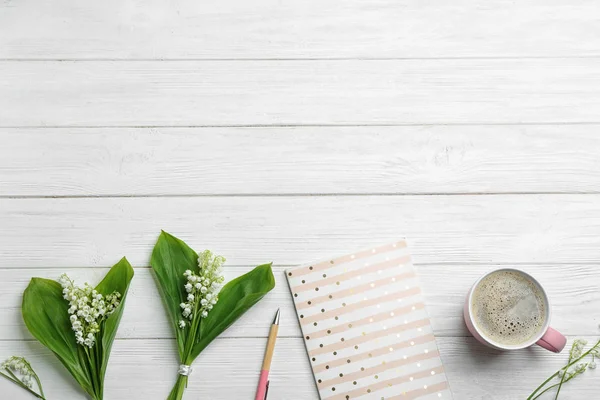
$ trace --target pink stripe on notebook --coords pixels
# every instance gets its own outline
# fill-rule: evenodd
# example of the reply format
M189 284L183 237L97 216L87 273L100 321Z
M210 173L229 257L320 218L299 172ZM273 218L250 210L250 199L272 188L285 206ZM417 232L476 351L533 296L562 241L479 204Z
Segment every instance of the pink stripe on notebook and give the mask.
M396 242L287 270L286 274L302 330L320 398L333 400L410 399L428 400L452 398L426 310L420 287L405 240Z

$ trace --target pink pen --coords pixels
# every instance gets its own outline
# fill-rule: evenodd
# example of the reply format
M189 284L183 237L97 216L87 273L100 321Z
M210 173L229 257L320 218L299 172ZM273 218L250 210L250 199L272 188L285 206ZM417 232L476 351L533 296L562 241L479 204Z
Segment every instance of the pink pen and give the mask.
M266 349L261 372L257 390L255 400L266 400L269 387L269 382L268 378L273 354L278 331L279 324L280 310L278 309L272 324L269 335Z

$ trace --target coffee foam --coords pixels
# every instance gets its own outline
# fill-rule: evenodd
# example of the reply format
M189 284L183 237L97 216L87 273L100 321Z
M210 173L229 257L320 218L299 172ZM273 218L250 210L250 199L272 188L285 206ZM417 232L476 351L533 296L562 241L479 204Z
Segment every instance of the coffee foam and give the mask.
M482 279L473 292L471 304L475 325L488 338L498 343L506 345L517 345L525 343L538 334L545 323L545 317L546 309L544 297L541 291L527 276L515 271L498 271L490 274Z

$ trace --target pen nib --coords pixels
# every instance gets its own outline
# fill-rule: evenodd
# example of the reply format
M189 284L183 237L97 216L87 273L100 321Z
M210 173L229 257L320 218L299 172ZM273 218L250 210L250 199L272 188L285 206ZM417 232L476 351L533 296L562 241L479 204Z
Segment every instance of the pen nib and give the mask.
M278 309L276 313L275 317L273 321L273 325L279 325L280 313L280 309Z

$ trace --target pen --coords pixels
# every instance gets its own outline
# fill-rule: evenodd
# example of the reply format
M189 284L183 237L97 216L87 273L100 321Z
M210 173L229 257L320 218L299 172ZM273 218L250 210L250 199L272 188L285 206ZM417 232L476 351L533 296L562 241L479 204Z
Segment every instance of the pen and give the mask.
M266 400L269 386L269 382L268 378L273 354L279 326L280 309L278 309L272 324L270 331L260 376L255 400Z

